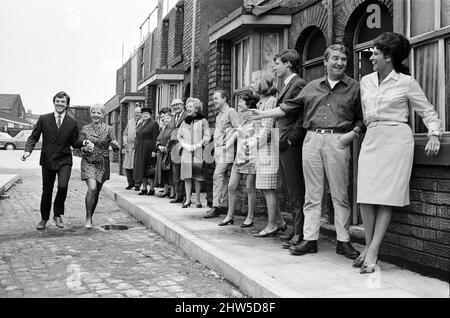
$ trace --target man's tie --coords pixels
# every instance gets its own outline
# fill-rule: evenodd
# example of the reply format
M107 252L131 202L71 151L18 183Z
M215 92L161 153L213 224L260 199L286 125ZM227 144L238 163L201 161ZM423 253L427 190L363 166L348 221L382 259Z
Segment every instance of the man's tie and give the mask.
M61 115L58 116L57 124L57 128L59 129L61 125Z

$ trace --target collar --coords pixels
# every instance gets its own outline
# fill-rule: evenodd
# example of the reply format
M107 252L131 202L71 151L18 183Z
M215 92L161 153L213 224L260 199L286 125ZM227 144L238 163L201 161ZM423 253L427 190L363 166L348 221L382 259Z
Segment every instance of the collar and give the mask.
M55 111L54 110L54 116L56 121L59 115L60 117L61 115L61 120L64 120L65 114L66 116L66 111L61 114L60 114Z
M293 78L298 74L295 73L293 73L287 77L284 81L284 86L286 87Z
M399 73L394 70L396 69L393 69L384 80L385 81L389 79L392 79L397 81L398 80L400 75L399 74Z
M350 79L345 73L344 76L338 81L344 83L347 87L350 83ZM326 83L328 82L328 78L326 74L325 76L324 76L320 79L320 83Z
M227 104L226 104L219 110L220 113L224 113L231 107Z

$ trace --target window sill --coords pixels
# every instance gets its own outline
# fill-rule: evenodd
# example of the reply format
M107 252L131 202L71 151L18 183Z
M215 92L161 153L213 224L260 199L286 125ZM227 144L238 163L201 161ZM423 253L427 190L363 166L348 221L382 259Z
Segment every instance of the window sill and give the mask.
M178 57L173 58L170 64L171 69L172 68L176 66L178 64L183 61L183 55L181 54L177 56Z
M428 138L425 134L415 134L414 139L415 143L414 150L414 159L413 164L416 165L446 166L450 166L450 132L445 132L440 139L441 147L438 155L430 157L425 154L425 148Z

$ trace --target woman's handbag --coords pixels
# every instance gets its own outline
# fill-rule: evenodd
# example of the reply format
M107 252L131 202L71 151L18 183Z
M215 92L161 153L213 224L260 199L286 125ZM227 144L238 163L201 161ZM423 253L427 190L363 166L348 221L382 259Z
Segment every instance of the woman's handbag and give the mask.
M168 153L164 153L161 160L161 169L164 171L169 171L171 168L171 159Z
M150 164L145 167L145 176L148 177L154 177L156 172L156 165L154 164Z

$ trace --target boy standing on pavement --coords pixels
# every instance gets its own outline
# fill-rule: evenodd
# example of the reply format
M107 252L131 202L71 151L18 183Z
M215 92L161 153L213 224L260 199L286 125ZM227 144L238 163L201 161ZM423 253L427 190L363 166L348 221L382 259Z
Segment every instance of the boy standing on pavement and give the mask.
M42 173L43 189L40 206L41 216L41 220L37 226L37 230L43 230L45 227L50 215L53 188L56 177L58 174L58 189L53 207L55 225L61 228L65 228L61 216L64 215L64 205L67 194L72 165L72 153L70 147L77 148L84 146L93 149L94 145L88 140L80 140L77 121L67 114L67 110L70 104L70 96L66 93L62 91L54 95L53 102L55 111L51 113L40 116L26 144L24 153L21 158L24 162L31 154L35 145L39 140L42 133L43 139L40 161L42 168Z

